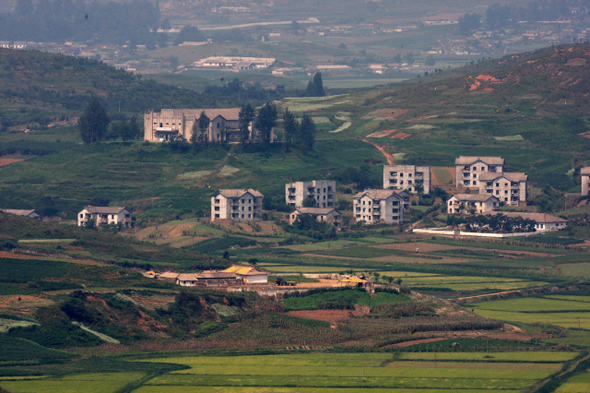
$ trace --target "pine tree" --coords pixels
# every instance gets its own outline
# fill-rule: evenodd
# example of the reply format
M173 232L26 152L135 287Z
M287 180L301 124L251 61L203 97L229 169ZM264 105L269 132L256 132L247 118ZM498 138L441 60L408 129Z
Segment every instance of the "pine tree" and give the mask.
M255 127L260 131L261 137L261 141L266 144L268 144L272 141L270 139L273 128L276 124L278 114L276 106L272 102L267 102L259 111L259 113L255 121Z
M247 142L249 137L249 132L250 132L249 128L251 123L254 118L254 109L250 103L247 103L242 106L239 115L240 142L243 144Z
M325 91L323 85L322 77L320 72L316 72L312 80L309 81L306 90L306 96L311 97L321 97L325 96Z
M210 122L210 120L206 115L204 111L202 111L199 118L198 124L198 128L200 132L199 138L199 142L203 143L204 142L208 139L206 135L205 135L208 130Z
M312 118L308 115L304 115L300 124L298 132L298 144L301 149L305 151L308 150L312 150L315 142L315 137L316 127L314 122Z
M105 108L95 97L90 103L78 121L78 125L80 129L82 139L85 145L101 141L104 137L107 131L110 120Z
M285 144L290 145L297 136L297 124L294 115L290 112L288 108L286 108L283 116L284 134Z

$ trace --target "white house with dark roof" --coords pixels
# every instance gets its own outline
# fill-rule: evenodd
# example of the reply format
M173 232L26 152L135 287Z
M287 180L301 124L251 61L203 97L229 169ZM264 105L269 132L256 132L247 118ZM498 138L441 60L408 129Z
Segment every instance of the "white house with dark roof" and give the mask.
M544 213L536 213L514 212L497 212L511 218L520 217L524 219L529 219L535 221L535 228L538 232L553 231L559 230L565 228L567 224L567 220L559 217Z
M391 224L399 224L403 223L404 204L404 198L394 191L388 190L369 189L358 193L354 196L353 205L353 212L356 222L364 222L368 224L384 223Z
M7 214L11 214L21 216L23 216L36 219L41 219L41 215L37 213L34 209L0 209L0 211L1 211Z
M493 195L506 205L513 206L526 206L527 192L527 185L528 177L525 173L519 172L506 172L502 173L490 172L480 174L479 179L479 193L482 194Z
M495 210L499 207L499 199L491 195L471 194L454 194L447 202L447 214L457 214L466 213L473 209L473 213L484 214L489 213Z
M223 109L163 109L159 112L150 111L144 115L144 140L151 142L163 142L170 141L181 138L187 141L191 140L193 126L196 122L198 128L199 119L203 111L209 120L209 126L202 134L199 129L197 136L197 142L239 142L241 139L241 133L239 127L239 118L240 108L225 108ZM260 140L260 132L250 124L249 131L248 140L252 142L256 142ZM276 137L273 130L271 133L271 141L275 141Z
M584 167L580 169L581 179L581 196L585 196L589 195L590 173L590 167Z
M456 175L456 188L462 188L460 187L479 189L479 177L482 173L491 172L495 172L499 173L503 172L504 163L504 159L500 157L485 157L465 156L461 156L455 159Z
M96 226L103 225L109 225L113 224L116 225L120 224L126 227L132 227L132 215L125 207L109 207L87 206L78 213L78 226L87 226L89 221L93 221Z
M317 221L322 222L326 222L332 224L337 228L340 228L341 218L341 214L334 207L328 208L306 207L299 207L292 211L289 215L289 224L292 226L300 215L310 215L314 217Z
M261 219L262 215L262 209L263 195L258 191L251 189L220 189L211 196L211 221L222 220L247 221L252 221Z

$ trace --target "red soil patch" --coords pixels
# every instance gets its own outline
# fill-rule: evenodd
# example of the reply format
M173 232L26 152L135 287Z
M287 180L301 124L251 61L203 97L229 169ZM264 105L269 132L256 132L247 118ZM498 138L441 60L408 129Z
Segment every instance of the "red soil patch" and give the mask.
M398 131L394 129L392 130L386 130L379 132L374 133L368 136L373 137L379 137L386 136L393 133L397 132Z
M412 136L411 135L403 132L399 132L399 133L393 135L389 138L396 139L401 139L403 140L408 139Z
M389 165L395 165L395 160L394 158L390 153L386 152L384 148L383 147L369 141L365 139L363 141L373 145L374 146L379 150L380 150L383 155L385 156L387 160Z
M377 109L379 110L372 111L369 115L369 116L374 117L386 117L384 118L394 119L408 112L408 110L404 109Z
M483 74L478 76L477 75L476 79L489 82L500 82L500 80L496 78L491 75L487 74Z
M5 158L0 158L0 166L3 166L11 164L17 162L24 161L24 159Z
M29 255L19 254L10 252L0 251L0 258L15 259L39 259L39 256Z
M486 91L492 91L495 89L491 87L488 87L481 90Z
M590 131L587 131L583 133L582 133L577 134L581 137L590 139Z
M386 347L387 348L403 348L419 344L427 343L445 340L448 338L446 337L441 337L437 338L423 339L403 342L391 345Z
M477 89L481 84L482 83L476 80L474 80L472 84L470 86L469 90L472 91Z
M301 318L324 321L331 323L335 323L340 320L357 316L364 314L360 311L352 310L304 310L300 311L291 311L286 314Z

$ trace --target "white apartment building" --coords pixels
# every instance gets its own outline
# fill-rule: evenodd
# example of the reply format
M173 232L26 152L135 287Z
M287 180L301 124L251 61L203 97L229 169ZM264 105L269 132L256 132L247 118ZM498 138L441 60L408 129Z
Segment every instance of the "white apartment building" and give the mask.
M223 220L246 221L250 221L259 220L262 215L262 207L263 195L258 191L251 189L221 189L211 196L211 221Z
M123 207L109 207L87 206L78 213L78 226L87 226L89 221L94 221L95 227L104 224L110 225L112 224L116 225L120 223L126 227L132 226L132 220L131 213Z
M506 205L513 206L526 206L527 190L527 184L528 176L521 172L516 172L498 173L488 172L480 175L479 180L479 193L484 194L493 195Z
M384 223L391 224L402 224L404 211L403 202L403 197L391 190L385 190L369 189L356 194L353 203L353 212L356 222L364 222L368 224Z
M471 209L474 213L481 214L490 213L499 207L499 199L491 195L467 194L454 194L447 202L447 214L456 214L469 213Z
M503 173L504 159L500 157L481 157L461 156L455 159L456 173L456 188L462 188L460 187L479 189L479 176L483 173L490 172Z
M312 199L316 201L316 206L321 208L334 207L336 202L336 182L332 180L314 180L310 181L289 183L285 185L285 203L297 207L301 207L306 199Z
M589 193L590 175L590 167L584 167L580 169L581 177L581 195L586 197Z
M413 165L399 165L395 166L384 166L383 171L383 189L400 190L406 190L412 193L416 193L418 189L422 189L423 194L429 194L431 185L431 167L421 167Z

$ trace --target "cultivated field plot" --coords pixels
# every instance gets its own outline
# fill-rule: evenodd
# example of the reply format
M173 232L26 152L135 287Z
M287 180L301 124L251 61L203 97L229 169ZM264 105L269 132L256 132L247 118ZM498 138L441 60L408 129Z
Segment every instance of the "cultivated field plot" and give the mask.
M401 278L403 284L419 291L423 289L433 290L437 289L457 291L487 291L492 292L534 287L545 285L547 284L543 282L506 278L467 276L450 276L434 274L428 274L420 275L417 273L412 273L406 272L407 277L399 274L403 272L389 272L385 271L380 273L383 276L391 276L396 278Z
M576 329L580 327L583 329L590 329L590 296L578 296L557 295L553 296L500 300L476 303L465 305L467 307L473 308L476 314L486 317L505 321L516 322L520 322L529 324L538 323L544 323L551 324L563 327Z
M14 380L0 380L0 387L6 389L11 392L19 393L23 392L32 393L77 393L81 392L90 393L96 393L115 392L132 382L137 381L146 374L134 372L128 372L126 373L98 373L78 374L61 377L51 377L43 378L33 377L30 379L19 378Z
M586 393L589 391L590 383L590 369L585 372L571 378L564 384L559 387L555 392L558 393Z
M541 379L550 375L560 369L563 362L574 357L576 353L549 352L545 353L524 352L520 353L494 353L494 358L489 363L482 353L446 353L442 355L462 355L455 359L451 356L435 362L431 359L406 361L413 355L430 355L412 353L399 355L383 353L330 354L326 353L224 357L192 357L153 359L148 361L189 365L190 369L177 371L152 379L135 391L141 393L148 393L166 391L212 391L252 392L256 391L273 392L292 392L298 387L300 392L345 392L368 388L373 392L425 392L434 389L438 392L460 391L465 392L519 392Z

